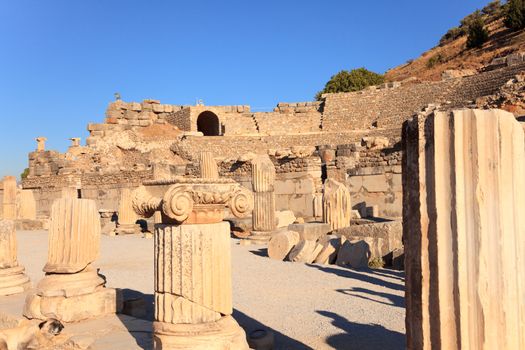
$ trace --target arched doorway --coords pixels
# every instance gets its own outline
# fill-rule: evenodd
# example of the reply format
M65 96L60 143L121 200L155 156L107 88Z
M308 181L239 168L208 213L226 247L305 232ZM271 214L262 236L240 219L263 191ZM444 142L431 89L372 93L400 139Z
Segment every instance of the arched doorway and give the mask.
M197 119L197 130L203 133L204 136L220 136L220 127L219 120L216 114L210 111L205 111L200 114Z

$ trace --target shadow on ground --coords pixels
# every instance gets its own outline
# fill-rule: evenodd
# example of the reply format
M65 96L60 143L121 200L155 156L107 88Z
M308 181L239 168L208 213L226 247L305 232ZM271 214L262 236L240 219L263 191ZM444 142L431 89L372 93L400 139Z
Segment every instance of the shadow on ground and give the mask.
M354 279L391 289L396 290L404 291L404 285L383 280L383 279L372 276L370 275L376 274L382 277L392 277L390 276L386 276L382 273L377 273L372 269L354 270L350 269L338 268L323 266L312 264L305 264L308 266L328 273L332 273L342 277ZM390 271L390 273L395 275L393 276L398 276L397 271ZM381 272L390 270L380 270L383 271Z
M355 287L348 289L337 289L336 291L347 295L375 302L386 305L399 307L401 308L405 308L405 303L404 296L401 296L388 293L379 292L364 288ZM374 296L387 299L391 302L386 302L369 297L370 296Z
M248 250L253 254L261 257L265 257L268 258L268 249L266 248L259 248L261 249L253 250Z
M129 333L134 339L136 343L141 349L148 350L153 349L153 329L152 329L154 317L154 296L151 294L144 294L138 291L130 289L122 289L120 290L123 301L135 299L140 299L144 300L144 310L134 310L134 312L128 315L124 314L116 314L121 322L126 328Z
M398 332L389 330L380 325L374 324L364 324L354 323L335 313L327 311L316 311L321 315L326 317L332 319L331 324L345 332L344 333L332 335L326 338L326 343L335 349L342 350L365 350L388 349L390 350L405 349L405 335Z
M131 315L137 318L130 317L127 315L117 315L122 323L127 329L130 334L135 340L138 346L147 350L152 349L152 323L154 319L154 297L150 294L146 294L130 289L122 289L122 294L123 300L127 300L141 298L145 301L146 309L144 315L139 316ZM232 316L240 325L245 331L247 335L256 330L263 329L273 332L275 339L275 350L283 349L311 350L312 348L306 345L301 342L291 338L286 335L267 326L238 310L234 309ZM144 330L144 324L145 320L149 326L148 332Z
M314 349L301 342L291 338L284 334L271 328L266 326L260 322L254 319L242 312L238 310L234 309L233 316L245 331L247 335L256 330L261 329L273 332L275 341L274 344L274 350L286 350L290 349L299 350L311 350Z

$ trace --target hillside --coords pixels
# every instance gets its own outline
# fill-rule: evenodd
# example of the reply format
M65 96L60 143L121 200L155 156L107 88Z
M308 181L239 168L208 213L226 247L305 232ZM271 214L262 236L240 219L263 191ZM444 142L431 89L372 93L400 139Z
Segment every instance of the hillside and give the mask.
M511 53L519 51L525 51L525 30L516 31L514 32L506 28L504 24L502 16L486 16L485 23L485 27L489 33L489 40L485 42L481 48L469 49L466 48L467 35L463 35L456 39L442 45L433 48L424 53L419 57L405 64L389 70L384 74L388 81L401 81L411 77L415 77L421 80L440 80L444 70L452 70L478 69L488 64L495 58L505 56Z

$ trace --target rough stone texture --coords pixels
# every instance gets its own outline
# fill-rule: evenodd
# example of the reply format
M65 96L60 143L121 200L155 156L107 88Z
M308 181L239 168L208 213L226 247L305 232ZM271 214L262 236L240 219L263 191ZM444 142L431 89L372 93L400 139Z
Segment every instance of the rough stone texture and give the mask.
M275 213L276 217L276 222L277 222L276 226L277 228L288 227L288 225L293 224L296 220L296 218L292 210L283 210L282 211L278 211Z
M365 239L375 249L371 249L373 254L372 258L383 258L396 249L402 248L403 246L402 238L403 230L403 226L401 221L395 220L396 221L376 222L372 222L356 224L336 231L338 234L343 236L350 240L354 240Z
M323 221L331 225L332 230L334 230L346 227L350 225L351 214L352 206L349 192L345 185L331 179L327 179L324 185L323 210Z
M285 231L274 234L271 238L268 244L268 255L271 259L280 260L284 260L288 255L292 249L300 240L299 233L294 231Z
M405 249L407 324L407 347L411 349L520 349L525 347L524 317L525 313L523 256L525 252L525 219L521 212L525 204L525 147L523 129L512 114L498 110L457 110L449 113L437 112L427 116L421 115L404 124L403 139L405 154L403 165L404 208L403 212Z
M288 230L298 232L299 234L300 240L305 240L314 241L314 242L326 235L332 231L330 225L326 223L318 223L314 222L312 223L292 224L288 226Z
M371 256L370 247L368 243L363 240L357 241L353 241L346 240L342 245L337 255L336 264L340 266L347 266L353 268L360 269L367 268Z
M27 296L24 308L24 317L41 319L55 318L65 322L73 322L115 313L121 308L116 290L104 288L105 278L91 265L98 256L100 248L100 225L99 216L94 200L63 198L56 201L52 206L51 223L49 233L49 243L48 260L43 270L46 274L36 287L34 291Z
M19 190L18 207L18 216L17 214L18 219L27 220L36 220L36 204L33 192L32 190Z
M290 251L289 255L289 260L293 262L312 263L316 257L316 253L319 254L318 243L314 241L302 240L294 246L294 248Z
M199 161L200 171L200 177L203 178L217 179L219 176L218 168L212 153L210 152L201 152L198 157Z
M322 249L315 259L313 263L326 264L334 264L339 250L341 246L341 241L340 237L333 235L328 237L321 243Z
M3 218L7 220L14 220L17 218L16 205L16 197L17 191L16 178L13 176L5 176L3 179Z
M15 231L15 225L13 221L9 220L0 220L0 295L4 296L13 294L22 293L30 287L30 283L29 279L24 272L24 268L18 264L17 257L17 245Z

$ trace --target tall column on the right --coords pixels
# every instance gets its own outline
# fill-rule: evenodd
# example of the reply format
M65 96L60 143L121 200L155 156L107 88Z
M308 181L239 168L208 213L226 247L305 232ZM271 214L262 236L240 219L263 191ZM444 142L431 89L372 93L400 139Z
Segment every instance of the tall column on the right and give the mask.
M465 110L449 112L435 112L430 115L419 115L403 125L403 219L406 277L406 324L408 349L525 349L525 216L522 212L525 207L525 145L523 128L512 114L499 110Z
M276 170L274 164L268 156L257 156L252 162L252 177L254 196L254 206L252 218L253 231L249 239L259 243L264 243L268 242L277 227L275 216L275 196L274 187Z

